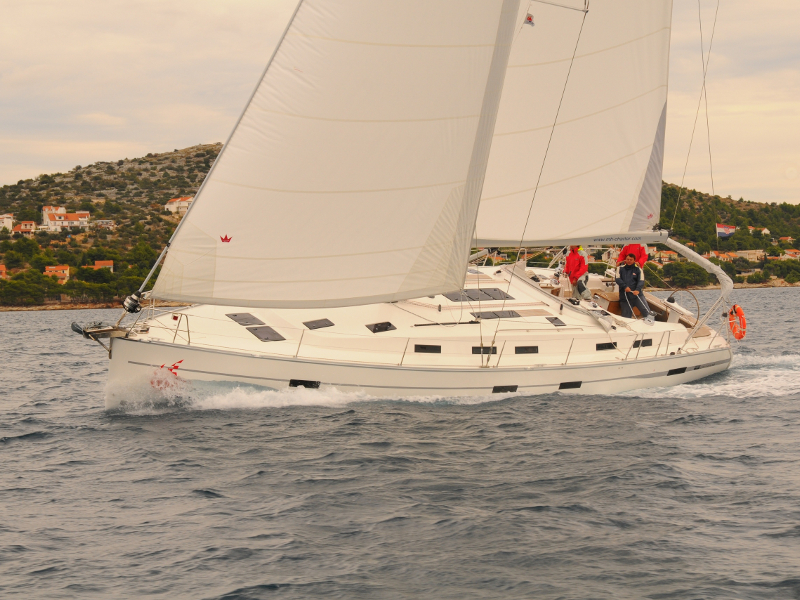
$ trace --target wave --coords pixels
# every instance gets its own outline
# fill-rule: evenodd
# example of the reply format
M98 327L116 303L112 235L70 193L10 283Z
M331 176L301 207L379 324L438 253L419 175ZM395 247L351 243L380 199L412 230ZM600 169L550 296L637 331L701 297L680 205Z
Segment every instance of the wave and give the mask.
M343 391L333 387L318 389L309 389L301 387L276 390L234 383L220 382L190 382L177 379L173 385L156 390L148 381L135 385L128 384L114 388L110 383L106 389L106 395L113 398L112 405L120 404L119 411L130 414L153 414L175 410L243 410L300 406L313 407L343 407L354 403L375 402L401 402L446 405L474 405L503 400L518 394L494 394L483 396L449 397L441 396L417 396L401 398L376 397L360 391Z
M269 408L304 407L343 407L353 403L376 402L403 402L442 405L474 405L500 401L520 394L497 394L464 397L422 396L399 398L381 398L357 391L343 391L333 387L319 389L293 388L275 390L235 383L219 382L190 382L172 378L167 385L153 386L152 380L135 385L127 384L116 389L107 386L106 395L113 398L112 405L120 405L120 411L131 414L151 414L177 410L255 410ZM800 373L800 355L782 355L764 356L752 354L736 354L729 370L695 382L669 387L647 389L647 396L655 398L694 398L720 396L740 399L797 395L797 384ZM618 394L622 397L641 396L643 389Z
M798 378L800 374L800 355L786 354L768 356L753 354L735 354L730 369L721 373L690 383L671 387L657 388L647 391L648 397L661 398L695 398L715 396L723 396L738 399L791 396L798 394ZM634 390L624 395L641 395L642 390Z

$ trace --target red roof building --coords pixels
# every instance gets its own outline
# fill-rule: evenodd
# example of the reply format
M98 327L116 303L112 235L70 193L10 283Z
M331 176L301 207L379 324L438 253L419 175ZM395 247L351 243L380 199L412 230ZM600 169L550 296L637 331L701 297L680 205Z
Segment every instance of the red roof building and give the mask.
M86 211L81 211L74 213L43 213L43 229L53 232L57 232L74 227L84 228L88 228L90 213Z
M36 230L36 223L32 221L24 221L17 225L13 229L13 233L19 233L26 237L33 237Z
M55 266L46 266L44 274L46 276L56 277L58 279L58 283L64 285L69 279L69 265L59 265Z
M103 268L109 268L113 273L113 260L107 260L103 261L95 261L93 269L96 270Z
M182 197L174 198L168 201L165 205L165 210L181 215L185 214L188 210L190 205L194 198L195 197L188 196L186 197Z

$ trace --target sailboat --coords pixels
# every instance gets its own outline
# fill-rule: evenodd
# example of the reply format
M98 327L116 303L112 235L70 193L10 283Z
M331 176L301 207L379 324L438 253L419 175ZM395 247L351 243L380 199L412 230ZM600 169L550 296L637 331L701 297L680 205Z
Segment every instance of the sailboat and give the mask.
M73 328L104 345L110 358L108 409L127 401L122 391L143 380L160 389L172 382L231 382L277 389L300 387L362 392L374 397L473 396L562 392L600 394L686 383L727 369L732 357L729 331L710 327L709 319L730 303L731 281L723 271L654 227L660 211L672 2L663 0L479 0L407 0L398 4L373 0L300 0L248 103L188 211L147 279L163 264L151 293L142 288L123 303L134 323ZM625 244L662 242L718 277L722 296L704 316L647 295L656 320L620 317L620 298L612 280L596 284L591 300L565 299L522 263L481 267L471 248ZM155 299L188 303L186 308L157 310Z

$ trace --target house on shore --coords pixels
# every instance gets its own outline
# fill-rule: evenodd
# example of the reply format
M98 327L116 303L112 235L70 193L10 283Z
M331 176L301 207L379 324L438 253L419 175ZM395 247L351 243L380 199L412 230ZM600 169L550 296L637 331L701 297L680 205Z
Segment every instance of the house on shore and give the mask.
M194 198L193 196L187 196L185 197L179 197L169 200L165 205L165 210L178 214L178 216L182 216L186 214Z
M69 265L58 265L56 266L46 266L44 274L46 276L55 277L58 279L58 283L63 285L68 281L70 276L69 269L70 269Z
M12 214L0 214L0 231L4 228L8 230L9 233L11 233L13 229L14 215Z
M734 252L738 256L744 258L752 262L758 262L764 260L766 255L766 251L759 249L753 250L741 250Z
M74 227L78 228L87 229L89 226L90 213L86 211L79 211L75 213L57 212L43 212L43 216L42 229L51 232L60 232L65 229L68 230ZM49 209L54 207L45 207ZM56 207L60 209L64 207Z
M36 222L32 221L24 221L13 227L12 233L18 233L27 238L32 238L37 230Z
M113 273L114 270L113 265L114 265L113 260L96 260L93 266L93 269L96 270L103 268L108 268Z

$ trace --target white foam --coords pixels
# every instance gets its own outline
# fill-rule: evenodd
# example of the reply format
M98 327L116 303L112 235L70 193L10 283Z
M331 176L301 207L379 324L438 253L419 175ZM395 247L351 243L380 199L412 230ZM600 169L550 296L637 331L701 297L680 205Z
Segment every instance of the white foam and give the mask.
M658 388L647 391L648 397L661 398L696 398L714 396L725 396L738 399L791 396L798 393L800 378L800 355L785 355L767 356L751 354L736 354L733 359L731 366L727 371L696 382L670 387ZM642 390L635 390L625 395L641 395Z
M517 394L494 394L483 396L451 397L439 396L421 396L398 398L379 398L360 391L343 391L333 387L325 387L321 389L291 388L276 390L223 382L190 382L167 375L167 385L153 386L152 381L161 382L164 376L157 371L153 378L113 385L109 383L106 388L107 406L118 407L128 414L154 414L178 409L189 410L240 410L289 407L294 406L341 407L355 403L382 401L398 401L418 403L471 405L502 400Z

